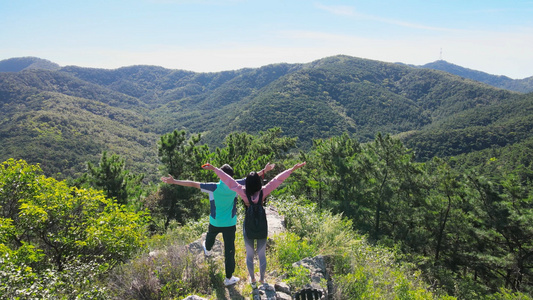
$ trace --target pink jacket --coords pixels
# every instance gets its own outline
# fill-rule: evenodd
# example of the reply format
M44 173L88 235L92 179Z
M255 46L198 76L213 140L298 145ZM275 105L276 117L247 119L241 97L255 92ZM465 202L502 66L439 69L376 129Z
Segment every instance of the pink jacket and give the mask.
M236 192L243 200L248 207L249 204L245 190L245 185L241 185L230 176L220 169L215 167L215 172L220 179L232 190ZM289 177L292 172L292 169L287 169L275 177L265 185L262 187L263 195L263 200L285 180ZM257 203L259 196L259 191L251 197L253 202Z

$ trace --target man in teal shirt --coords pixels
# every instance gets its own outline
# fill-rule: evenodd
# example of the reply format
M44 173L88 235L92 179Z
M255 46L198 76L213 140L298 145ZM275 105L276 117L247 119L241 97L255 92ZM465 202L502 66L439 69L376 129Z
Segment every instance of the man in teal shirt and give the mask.
M240 279L232 275L235 270L235 237L237 218L237 193L231 190L221 181L214 183L203 183L186 180L177 180L170 176L168 177L162 177L161 180L168 184L174 184L198 188L209 194L210 206L210 219L209 228L203 245L205 254L210 256L210 251L214 244L218 234L222 232L224 243L225 269L226 277L223 283L227 286L237 283ZM232 177L234 174L233 169L228 164L224 164L220 169ZM258 174L263 178L265 173L273 169L275 164L268 164ZM236 182L245 185L245 179L241 179Z

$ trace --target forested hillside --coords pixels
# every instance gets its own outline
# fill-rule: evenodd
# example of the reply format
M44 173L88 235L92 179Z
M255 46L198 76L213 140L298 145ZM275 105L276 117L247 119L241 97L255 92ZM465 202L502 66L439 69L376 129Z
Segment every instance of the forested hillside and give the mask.
M61 178L65 176L78 177L86 167L86 161L96 162L104 150L122 154L136 170L151 173L155 172L156 156L155 147L156 135L144 129L150 122L141 103L136 99L83 81L63 73L39 70L9 74L0 72L0 102L2 106L0 122L0 157L4 160L11 158L23 159L40 164L47 173Z
M345 132L362 142L371 141L378 132L398 135L417 152L417 159L426 160L435 155L446 156L513 144L530 136L528 114L513 112L530 105L532 97L496 88L444 72L345 56L335 56L304 64L276 64L258 68L212 73L198 73L152 66L133 66L112 70L83 68L71 66L55 70L28 70L0 73L1 141L0 159L23 158L32 163L42 163L46 174L62 173L65 177L74 176L84 170L86 161L96 162L98 155L105 150L120 154L134 170L154 173L155 163L154 141L156 136L178 129L202 134L202 142L212 147L220 146L228 133L239 131L254 133L277 126L290 137L298 137L298 149L310 149L313 139L337 136ZM492 139L487 138L487 130L491 130ZM490 123L498 128L483 127Z
M450 117L434 123L419 131L407 134L405 139L406 145L416 150L418 160L427 160L435 156L442 157L454 156L477 151L502 147L525 141L531 138L531 133L533 129L533 93L510 97L507 101L488 106L471 108Z

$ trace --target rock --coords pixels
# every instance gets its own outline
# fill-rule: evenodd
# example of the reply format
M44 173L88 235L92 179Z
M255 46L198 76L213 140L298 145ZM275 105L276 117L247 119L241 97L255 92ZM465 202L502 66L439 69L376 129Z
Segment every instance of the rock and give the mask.
M281 292L286 294L290 294L290 287L285 283L281 282L274 284L275 289L277 292Z
M184 300L208 300L208 299L200 297L195 295L190 295L192 296L189 296L183 299Z
M295 295L301 295L301 293L307 293L310 291L312 291L314 297L316 297L320 294L319 298L308 298L309 299L323 299L327 298L327 291L322 288L321 284L324 280L329 281L329 277L327 272L326 263L326 258L321 255L310 258L305 258L300 261L293 263L293 267L304 267L310 271L310 284L308 284L306 289L297 292ZM306 299L305 297L300 299Z
M206 233L203 233L200 239L197 240L189 244L188 247L189 251L197 255L204 255L203 248L203 242L205 241ZM224 252L223 243L219 240L218 236L211 250L211 256L224 256Z
M285 231L285 222L283 217L279 215L279 214L273 206L268 206L264 208L267 216L268 228L268 236L272 236L278 233Z
M274 286L269 285L268 283L263 283L265 284L260 285L258 289L262 296L262 297L266 297L266 299L276 299L276 292Z
M153 259L155 259L159 257L166 256L166 254L167 254L165 250L154 250L150 252L149 252L148 256Z
M313 284L319 284L322 279L327 279L326 276L327 274L325 261L323 256L320 255L313 258L305 258L293 264L294 267L299 267L301 266L307 268L310 272L311 280ZM317 285L312 285L315 286Z
M292 300L292 296L288 294L281 292L277 292L276 295L276 299L279 300Z

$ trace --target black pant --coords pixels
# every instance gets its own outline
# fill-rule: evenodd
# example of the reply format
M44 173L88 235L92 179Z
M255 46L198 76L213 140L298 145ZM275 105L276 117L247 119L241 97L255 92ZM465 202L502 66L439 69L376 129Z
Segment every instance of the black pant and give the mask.
M220 233L222 233L224 242L225 270L226 278L231 278L235 270L235 240L236 226L224 227L217 227L209 224L209 228L206 237L205 246L207 250L211 250L215 242L216 236Z

